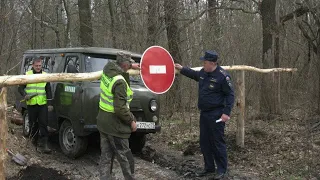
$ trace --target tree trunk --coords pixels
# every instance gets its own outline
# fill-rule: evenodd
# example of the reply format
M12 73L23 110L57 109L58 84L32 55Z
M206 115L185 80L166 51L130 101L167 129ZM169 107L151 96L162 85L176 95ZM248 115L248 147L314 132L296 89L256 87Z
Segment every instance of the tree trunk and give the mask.
M56 30L52 28L55 32L56 36L56 47L59 48L61 47L60 37L59 33L60 34L58 29L59 25L59 6L60 5L56 4Z
M275 109L277 114L281 114L281 80L280 82L281 78L280 73L274 73L275 77L274 81L275 85L275 87L274 87L276 92L275 95L275 103L274 105L276 109ZM275 40L275 42L274 65L275 68L279 68L280 66L280 40L279 33L277 33Z
M319 114L320 112L320 44L318 44L316 58L317 56L317 64L318 68L317 66L318 72L318 105L317 110ZM320 42L320 37L318 37L319 39ZM320 32L320 28L319 26L319 30Z
M0 31L1 35L0 33L1 38L0 43L0 55L2 55L2 52L5 40L6 31L5 30L6 26L5 25L6 21L5 17L6 11L6 0L0 0L0 16L1 14L0 19Z
M128 0L124 1L121 1L122 3L121 7L122 11L123 15L124 13L124 18L122 19L124 22L124 23L121 29L123 30L122 32L123 34L121 35L125 38L122 41L123 46L121 47L128 50L133 50L133 45L132 41L134 41L135 37L135 28L132 20L130 11L129 7Z
M79 13L80 27L80 40L81 46L93 46L93 34L91 18L90 1L91 0L78 0Z
M217 9L213 9L215 8L219 5L218 4L217 0L207 0L208 2L208 9L211 9L208 12L209 22L211 30L213 30L212 33L213 34L217 36L219 35L220 31L220 25L219 25Z
M165 21L166 25L168 44L169 51L174 59L175 63L181 63L182 60L181 53L179 46L180 40L180 33L178 30L177 20L178 18L178 5L179 1L164 0ZM179 92L179 87L180 81L178 77L170 90L171 91L167 94L171 96L170 97L167 103L174 106L170 109L171 113L171 114L175 111L180 109L181 105L181 95Z
M34 11L35 11L35 5L34 0L31 0L31 8L33 13L29 15L33 16L30 18L32 18L31 31L32 31L31 34L31 49L35 49L36 47L36 41L35 43L36 39L36 21L35 17L36 15Z
M158 0L148 0L148 16L147 39L147 45L148 47L156 44L157 40L157 36L156 35L157 30L158 12Z
M45 45L45 28L43 24L44 23L40 23L40 49L43 49ZM44 2L40 2L42 3L41 7L41 11L40 20L43 21L44 19L44 15L45 17L44 12L44 8L46 3Z
M15 63L16 58L12 58L12 57L16 57L17 45L17 41L18 41L17 37L18 31L20 28L21 21L23 16L23 14L22 14L17 22L16 21L16 17L17 15L15 11L14 11L10 14L9 21L12 22L12 33L10 39L11 39L9 45L6 67L7 72L9 72L8 70L10 69L12 64L16 64ZM14 9L14 2L10 1L9 3L10 9Z
M6 11L6 0L0 0L0 56L1 60L3 58L2 54L3 54L5 40L6 38L6 25L5 27L6 21L6 17L5 19ZM2 73L2 69L4 69L5 70L2 64L0 64L0 73Z
M261 4L262 27L263 29L263 45L262 60L262 64L263 68L269 68L273 67L274 63L274 56L273 52L274 48L273 39L273 32L274 32L272 28L276 27L276 10L275 12L276 4L276 0L263 0ZM274 83L273 85L274 80L272 76L266 75L262 75L261 87L260 102L260 111L263 113L272 113L270 114L276 113L276 108L274 102L276 102L275 95L276 92L274 88Z
M64 36L65 40L65 42L64 46L67 47L71 47L71 42L70 25L70 14L66 0L62 0L62 8L64 12L64 14L62 14L63 23L64 23L65 32Z
M115 12L114 1L112 0L108 0L109 10L111 22L110 28L111 30L112 42L113 48L118 48L117 40L116 35L116 19Z
M204 30L206 30L206 34L204 34L204 36L206 40L205 47L203 48L208 49L217 48L217 44L216 40L220 33L220 28L218 20L218 16L217 9L213 9L218 6L217 0L207 0L207 5L209 10L208 11L208 20L207 18L208 24L209 26Z

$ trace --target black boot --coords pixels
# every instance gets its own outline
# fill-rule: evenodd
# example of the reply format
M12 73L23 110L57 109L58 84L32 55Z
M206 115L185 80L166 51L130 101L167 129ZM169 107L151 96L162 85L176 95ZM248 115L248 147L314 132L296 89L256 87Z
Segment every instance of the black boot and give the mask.
M42 153L46 153L47 154L51 153L51 150L48 146L48 137L42 137L40 140L39 147L37 148L38 152Z
M215 173L213 169L212 171L206 170L201 170L203 171L196 172L196 177L213 176L212 175L216 174Z

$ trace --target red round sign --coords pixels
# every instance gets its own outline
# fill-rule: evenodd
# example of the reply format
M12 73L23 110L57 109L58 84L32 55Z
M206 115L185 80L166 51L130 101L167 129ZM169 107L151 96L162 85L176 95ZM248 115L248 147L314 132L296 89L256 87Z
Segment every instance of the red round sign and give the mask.
M143 82L148 89L154 93L158 94L162 94L168 91L171 87L174 81L175 77L175 71L174 62L170 54L167 50L162 47L158 46L152 46L145 50L145 51L142 56L140 63L140 68L141 68L140 72Z

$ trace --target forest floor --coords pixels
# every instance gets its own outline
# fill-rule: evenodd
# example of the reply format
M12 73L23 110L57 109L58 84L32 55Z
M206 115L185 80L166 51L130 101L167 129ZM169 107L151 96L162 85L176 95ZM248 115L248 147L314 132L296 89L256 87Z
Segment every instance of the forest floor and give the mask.
M320 179L320 124L320 118L305 119L299 116L300 111L291 111L287 115L268 117L247 117L245 124L245 147L241 148L236 146L236 118L233 117L226 125L226 137L228 152L228 161L229 168L228 175L225 179L235 180L248 179ZM135 172L136 179L208 179L211 177L197 178L195 172L201 170L203 166L203 158L200 152L199 141L199 133L198 114L176 114L169 119L162 120L162 132L155 134L151 134L147 136L147 144L141 153L135 154L136 174ZM37 153L31 142L22 137L22 127L9 122L9 131L7 139L7 147L15 152L24 155L27 159L29 163L25 166L20 166L14 163L9 156L7 156L6 165L6 176L8 180L23 179L41 180L44 179L98 179L98 168L100 151L99 144L94 141L91 142L87 151L84 155L76 159L70 159L63 155L56 137L51 137L50 146L54 151L48 155ZM114 179L123 179L119 164L115 162L114 171ZM187 117L185 121L181 120L181 117Z

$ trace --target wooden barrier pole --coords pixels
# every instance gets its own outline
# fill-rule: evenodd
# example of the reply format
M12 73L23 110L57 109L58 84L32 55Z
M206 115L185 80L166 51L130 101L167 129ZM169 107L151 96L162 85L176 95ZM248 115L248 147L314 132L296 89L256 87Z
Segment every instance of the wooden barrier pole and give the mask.
M237 131L236 142L237 146L244 147L244 137L245 133L244 129L245 111L245 71L240 71L239 74L240 74L237 80L237 84L239 88L239 95L237 99L237 105L240 111L237 120Z
M5 87L1 88L0 99L0 180L5 180L5 163L7 154L6 151L6 146L7 130L8 132L7 125L6 111L7 109L7 89L8 88Z
M85 81L89 81L96 80L100 78L102 74L102 71L96 71L98 72L86 73L54 73L42 74L24 75L2 76L0 76L0 86L11 86L15 85L32 83L47 82L56 82ZM237 70L241 70L258 72L262 73L279 72L290 72L297 71L297 69L293 68L282 68L264 69L260 69L255 67L243 65L235 65L233 66L221 66L226 70L231 70L229 71ZM139 75L141 71L137 70L130 70L127 72L131 75ZM190 68L197 71L198 71L203 67L196 67L194 68ZM179 73L178 69L177 71L176 69L175 73Z

